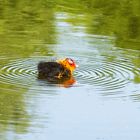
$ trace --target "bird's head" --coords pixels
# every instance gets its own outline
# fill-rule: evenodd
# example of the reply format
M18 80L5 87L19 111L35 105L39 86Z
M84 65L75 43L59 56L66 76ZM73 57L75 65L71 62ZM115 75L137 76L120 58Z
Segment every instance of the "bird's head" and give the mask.
M71 73L79 66L75 63L75 61L70 58L67 58L65 59L57 61L72 72Z

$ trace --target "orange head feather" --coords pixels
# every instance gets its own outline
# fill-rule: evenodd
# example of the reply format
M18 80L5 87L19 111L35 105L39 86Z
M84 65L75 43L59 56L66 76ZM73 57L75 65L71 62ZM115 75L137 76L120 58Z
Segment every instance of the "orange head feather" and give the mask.
M62 64L62 65L71 71L71 73L79 66L77 65L76 65L75 61L70 58L65 58L67 59L59 60L58 59L58 63Z

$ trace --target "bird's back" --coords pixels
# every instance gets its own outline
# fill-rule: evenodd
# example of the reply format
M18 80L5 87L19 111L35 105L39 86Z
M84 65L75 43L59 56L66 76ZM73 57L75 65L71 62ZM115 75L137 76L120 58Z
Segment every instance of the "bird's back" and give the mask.
M62 78L66 78L70 77L71 74L69 70L67 69L62 65L56 62L40 62L38 65L38 77L41 79L60 79L62 76Z

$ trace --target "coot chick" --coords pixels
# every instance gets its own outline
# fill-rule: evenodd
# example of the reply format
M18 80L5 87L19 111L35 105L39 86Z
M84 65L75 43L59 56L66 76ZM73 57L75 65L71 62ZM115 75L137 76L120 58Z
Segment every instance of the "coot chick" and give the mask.
M40 62L38 65L38 78L41 79L47 79L49 81L58 81L56 80L62 81L60 80L65 81L63 80L68 79L72 77L72 74L75 69L77 66L75 62L70 58L66 58L66 59L55 61L57 62Z

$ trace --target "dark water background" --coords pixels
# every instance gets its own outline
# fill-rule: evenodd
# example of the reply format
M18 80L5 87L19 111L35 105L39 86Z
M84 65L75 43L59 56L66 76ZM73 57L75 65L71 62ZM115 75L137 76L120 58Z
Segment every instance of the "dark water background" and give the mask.
M130 0L75 0L52 0L26 1L6 0L0 2L0 93L0 140L47 140L97 140L140 140L140 61L140 4L139 0L130 1ZM69 87L62 84L55 85L37 79L37 63L42 60L48 61L52 59L70 57L78 62L79 68L74 72L75 83Z

